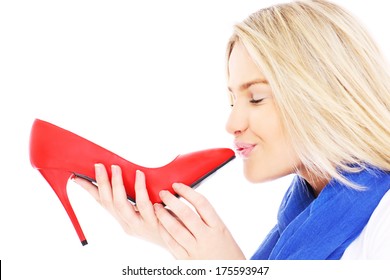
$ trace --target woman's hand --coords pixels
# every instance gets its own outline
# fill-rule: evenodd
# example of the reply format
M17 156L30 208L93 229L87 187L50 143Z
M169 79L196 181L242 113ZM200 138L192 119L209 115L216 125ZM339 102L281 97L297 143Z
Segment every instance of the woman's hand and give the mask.
M160 222L159 229L161 236L165 242L170 252L178 259L245 259L244 255L229 231L206 198L189 187L183 184L174 184L173 187L176 193L185 199L195 208L196 213L187 205L169 192L167 191L161 191L160 196L165 205L169 207L170 211L166 209L160 204L154 205L157 217Z
M164 243L159 234L158 227L158 221L154 209L147 192L145 184L145 175L140 171L136 171L135 187L136 197L136 206L127 200L127 195L124 188L121 170L119 166L114 165L111 167L112 177L110 182L107 172L103 164L95 164L95 170L96 180L98 187L84 179L76 177L74 181L86 190L107 210L115 217L127 234L147 240L156 244L164 246Z

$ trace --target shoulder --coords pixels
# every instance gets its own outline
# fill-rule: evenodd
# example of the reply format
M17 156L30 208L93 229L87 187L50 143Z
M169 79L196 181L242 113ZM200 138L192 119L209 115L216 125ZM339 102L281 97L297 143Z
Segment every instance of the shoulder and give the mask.
M374 211L370 218L370 219L360 235L347 247L341 259L390 259L390 191L387 191Z

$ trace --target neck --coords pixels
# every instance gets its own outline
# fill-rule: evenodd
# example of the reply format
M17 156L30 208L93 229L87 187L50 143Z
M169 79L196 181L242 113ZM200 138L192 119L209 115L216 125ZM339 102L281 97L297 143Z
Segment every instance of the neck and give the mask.
M304 179L310 185L313 190L313 192L315 195L317 197L324 187L329 183L330 179L317 176L310 172L305 168L302 168L304 169L298 171L297 174Z

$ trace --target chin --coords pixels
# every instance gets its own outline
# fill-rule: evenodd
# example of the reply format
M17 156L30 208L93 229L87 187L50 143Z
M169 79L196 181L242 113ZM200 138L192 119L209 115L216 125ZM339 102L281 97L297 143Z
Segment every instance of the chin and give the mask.
M264 171L266 169L262 168L256 168L258 169L250 168L244 168L244 175L247 180L251 183L264 183L275 180L282 177L287 175L291 173L287 172L281 172L277 174L273 174L272 172L262 172L258 170L260 170Z
M251 183L263 183L271 180L273 179L268 177L270 176L265 176L265 174L260 174L262 173L255 170L252 170L244 169L244 175L247 180Z

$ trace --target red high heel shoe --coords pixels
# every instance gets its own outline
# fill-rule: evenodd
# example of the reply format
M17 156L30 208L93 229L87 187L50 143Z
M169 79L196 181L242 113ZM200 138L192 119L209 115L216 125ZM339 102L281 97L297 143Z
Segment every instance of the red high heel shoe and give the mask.
M30 159L32 166L38 170L52 187L63 205L83 245L88 244L68 198L66 188L69 178L75 175L93 182L95 181L94 163L102 163L107 167L115 164L122 168L123 179L128 199L134 202L135 198L134 186L136 169L144 172L147 179L147 190L152 203L161 202L159 192L164 189L174 193L171 185L177 181L193 187L234 158L236 154L229 148L218 148L205 150L177 156L173 161L166 165L158 168L146 168L130 162L92 142L64 129L42 120L36 119L33 124L30 137ZM111 177L110 168L106 169Z

